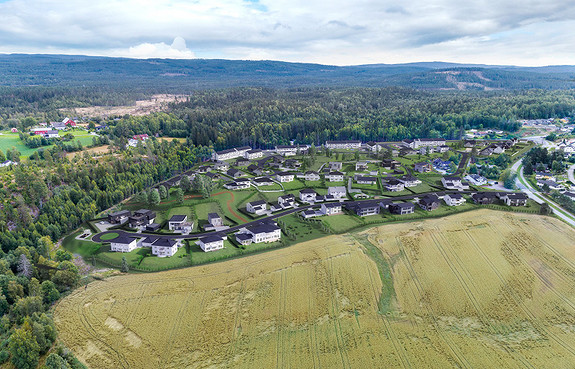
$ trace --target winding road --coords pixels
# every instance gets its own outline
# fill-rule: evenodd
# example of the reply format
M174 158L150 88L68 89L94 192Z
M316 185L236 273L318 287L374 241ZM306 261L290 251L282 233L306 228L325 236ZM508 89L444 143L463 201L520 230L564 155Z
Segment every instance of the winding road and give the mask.
M570 225L575 227L575 217L568 212L555 202L544 196L540 192L540 191L529 184L524 175L523 170L522 161L518 160L512 165L511 169L517 173L516 184L520 190L528 195L528 197L540 204L547 203L551 208L556 216L563 220ZM572 170L575 166L573 166L569 169ZM571 171L571 175L573 174Z

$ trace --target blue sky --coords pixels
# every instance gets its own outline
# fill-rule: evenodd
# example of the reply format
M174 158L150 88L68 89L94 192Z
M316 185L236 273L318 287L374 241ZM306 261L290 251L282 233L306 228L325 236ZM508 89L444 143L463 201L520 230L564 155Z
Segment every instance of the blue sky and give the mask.
M377 63L398 63L424 61L443 61L471 63L530 65L575 64L575 0L523 0L477 0L470 2L455 0L353 0L100 0L0 0L0 53L55 53L135 57L265 59L343 65Z

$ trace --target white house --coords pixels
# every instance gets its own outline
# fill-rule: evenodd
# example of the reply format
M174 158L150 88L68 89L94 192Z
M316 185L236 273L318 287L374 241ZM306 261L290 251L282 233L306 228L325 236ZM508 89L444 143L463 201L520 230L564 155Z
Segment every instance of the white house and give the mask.
M459 177L447 176L446 177L442 177L442 183L445 188L449 189L453 189L460 190L469 189L469 185L464 182L463 183L461 178Z
M56 138L60 137L59 134L60 133L56 130L48 130L44 135L45 138Z
M480 175L476 174L469 174L463 178L474 185L479 186L487 184L487 179L484 177Z
M161 257L170 257L177 253L178 247L178 243L175 239L159 238L152 244L152 254Z
M376 177L364 176L356 176L356 178L355 179L358 184L363 184L374 185L377 183L377 179Z
M526 206L528 198L526 194L522 193L505 193L500 196L500 198L506 205L511 206Z
M326 174L325 178L329 181L332 182L340 182L344 180L344 174L340 172L337 171Z
M362 142L357 140L349 140L347 141L326 141L326 142L325 146L330 149L360 149L361 147Z
M335 199L340 199L345 198L347 193L346 190L345 186L331 186L333 187L328 187L327 194L327 196L331 196Z
M275 147L275 152L281 155L286 156L293 156L297 154L299 152L305 152L309 149L309 145L278 145L276 146Z
M205 252L215 251L224 248L224 238L218 235L209 235L201 238L195 243Z
M446 142L445 139L431 139L425 138L419 139L421 138L418 138L414 139L405 139L401 142L405 145L413 149L417 149L421 147L432 147L445 145Z
M333 215L342 213L342 204L339 202L335 202L333 203L325 203L321 205L321 212L326 215Z
M278 203L283 209L290 208L295 206L295 196L291 194L289 194L287 195L279 196L278 199Z
M252 243L259 243L264 242L266 243L273 242L277 241L281 239L281 228L274 223L262 223L242 228L239 233L248 234L252 235Z
M263 157L263 151L259 149L252 149L254 150L250 150L246 151L245 156L246 159L251 160Z
M416 177L412 176L403 176L403 177L398 180L404 184L404 187L414 187L422 183L423 182Z
M110 241L110 250L117 252L130 252L139 247L138 244L138 238L134 237L126 236L122 234L116 238Z
M299 191L299 200L305 203L313 203L316 201L317 193L315 190L307 188L308 189L303 189Z
M249 213L253 213L257 215L260 215L264 213L267 209L267 205L266 201L262 200L260 200L256 201L250 202L246 204L246 209Z
M246 146L243 147L230 149L225 150L217 151L212 154L212 159L215 160L227 160L236 158L241 157L245 157L247 152L253 149L252 148L247 146Z
M443 198L447 206L458 206L464 204L466 201L464 197L460 194L446 194Z
M332 171L337 171L341 170L343 166L342 162L330 162L329 161L328 166L331 172Z
M389 191L395 192L402 191L403 191L405 187L404 183L401 182L395 178L390 178L384 185L384 187Z
M305 181L318 181L320 180L320 176L318 172L312 171L307 171L307 173L306 171L303 177Z
M276 180L279 182L292 182L294 179L294 173L288 172L278 172L280 173L276 173Z
M193 222L188 222L187 219L187 215L173 215L168 221L168 229L174 231L179 232L183 234L188 234L192 232L193 228Z
M363 171L368 170L368 162L366 161L357 161L355 165L355 170L358 171Z

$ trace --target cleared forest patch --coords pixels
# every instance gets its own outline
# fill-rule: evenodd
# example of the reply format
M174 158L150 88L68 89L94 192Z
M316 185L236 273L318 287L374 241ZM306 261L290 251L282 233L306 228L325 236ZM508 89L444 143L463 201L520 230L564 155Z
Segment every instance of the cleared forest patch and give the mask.
M126 275L95 282L63 299L54 311L61 339L91 368L272 367L330 367L453 368L510 367L558 368L575 359L575 231L553 218L481 210L439 219L377 227L358 234L326 237L267 253L210 265L153 274Z

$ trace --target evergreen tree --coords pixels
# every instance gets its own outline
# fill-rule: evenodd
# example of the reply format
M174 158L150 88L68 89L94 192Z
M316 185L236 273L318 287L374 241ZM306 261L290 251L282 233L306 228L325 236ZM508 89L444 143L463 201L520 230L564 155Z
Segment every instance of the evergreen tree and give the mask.
M176 199L177 203L182 204L184 203L184 190L183 192L182 188L178 187L176 190Z
M125 256L122 257L121 268L121 272L126 273L129 271L129 266L127 260Z

